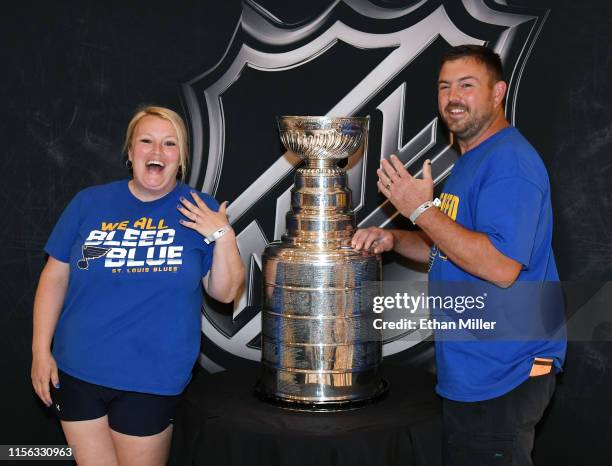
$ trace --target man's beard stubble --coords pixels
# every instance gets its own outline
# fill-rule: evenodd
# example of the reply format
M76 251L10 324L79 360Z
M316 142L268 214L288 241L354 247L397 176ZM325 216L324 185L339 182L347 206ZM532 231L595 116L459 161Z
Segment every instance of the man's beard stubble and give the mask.
M449 104L442 115L442 118L447 127L458 140L466 141L471 139L482 131L492 116L492 112L473 112L469 109L461 105ZM466 117L460 121L454 121L447 117L447 113L454 109L463 109L466 113Z

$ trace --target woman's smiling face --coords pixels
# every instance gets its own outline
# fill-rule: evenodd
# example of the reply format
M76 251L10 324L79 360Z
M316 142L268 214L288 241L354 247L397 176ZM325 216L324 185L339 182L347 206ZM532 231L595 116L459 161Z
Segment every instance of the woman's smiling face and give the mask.
M180 165L180 154L177 134L171 122L160 117L148 115L142 118L138 123L134 131L131 146L128 153L129 159L132 163L133 179L130 184L133 192L139 199L146 201L154 200L162 197L173 189L176 184L176 180Z

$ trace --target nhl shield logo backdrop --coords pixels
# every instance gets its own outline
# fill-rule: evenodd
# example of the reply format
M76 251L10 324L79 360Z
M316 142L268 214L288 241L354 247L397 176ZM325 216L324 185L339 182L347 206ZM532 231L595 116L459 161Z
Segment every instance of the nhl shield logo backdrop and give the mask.
M245 360L260 360L261 256L267 244L284 233L294 172L300 160L283 151L274 122L277 115L371 116L370 134L364 151L350 158L346 166L359 226L381 226L410 227L376 190L376 172L381 158L395 152L411 173L418 174L425 159L431 159L435 183L439 186L452 169L457 153L450 147L448 133L437 117L436 84L440 58L449 47L461 44L484 44L501 55L509 85L505 109L509 122L515 123L520 82L531 50L546 19L547 12L509 7L502 1L467 0L406 2L402 7L390 7L374 0L346 0L333 2L326 10L296 24L283 19L254 1L246 0L232 39L220 63L183 85L183 95L191 126L193 157L190 184L213 195L219 201L229 200L228 212L248 274L243 295L230 307L206 300L202 310L203 345L200 363L210 372L241 365ZM384 355L423 354L430 345L420 343L430 334L385 333ZM426 274L407 268L402 260L391 255L385 258L383 274L386 280L426 281Z

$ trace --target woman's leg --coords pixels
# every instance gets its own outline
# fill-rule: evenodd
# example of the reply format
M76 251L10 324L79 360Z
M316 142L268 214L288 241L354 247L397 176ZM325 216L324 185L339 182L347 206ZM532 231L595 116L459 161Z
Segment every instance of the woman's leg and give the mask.
M79 466L88 466L107 465L114 466L118 465L107 414L107 398L113 395L113 391L78 379L67 374L60 370L59 377L61 388L51 387L54 410L60 419L63 430L69 446L73 449L73 454Z
M68 444L72 449L76 461L79 466L118 466L118 461L109 425L107 415L97 419L78 421L60 421Z
M165 466L168 459L172 434L173 419L179 396L166 396L134 392L124 392L113 400L109 407L109 426L120 466Z
M96 466L165 465L168 458L172 433L172 425L175 409L179 396L168 396L118 390L89 383L73 377L60 371L60 389L52 388L56 413L60 418L68 443L74 450L74 456L80 466Z
M111 429L111 433L120 466L165 466L168 460L169 453L172 434L172 425L170 425L160 433L148 436L136 436L124 434Z

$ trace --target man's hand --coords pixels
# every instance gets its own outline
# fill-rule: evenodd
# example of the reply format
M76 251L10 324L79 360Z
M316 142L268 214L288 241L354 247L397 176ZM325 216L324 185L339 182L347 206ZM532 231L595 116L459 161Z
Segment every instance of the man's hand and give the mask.
M364 229L359 229L354 235L351 242L352 247L357 250L363 250L377 254L388 251L393 250L394 246L394 236L390 231L376 227L371 227Z
M431 162L427 159L422 168L423 179L417 179L410 174L396 155L391 155L390 162L385 159L381 160L381 169L377 170L379 179L377 183L379 189L382 193L404 217L408 218L420 205L427 201L431 201L433 197L433 180L431 174Z

